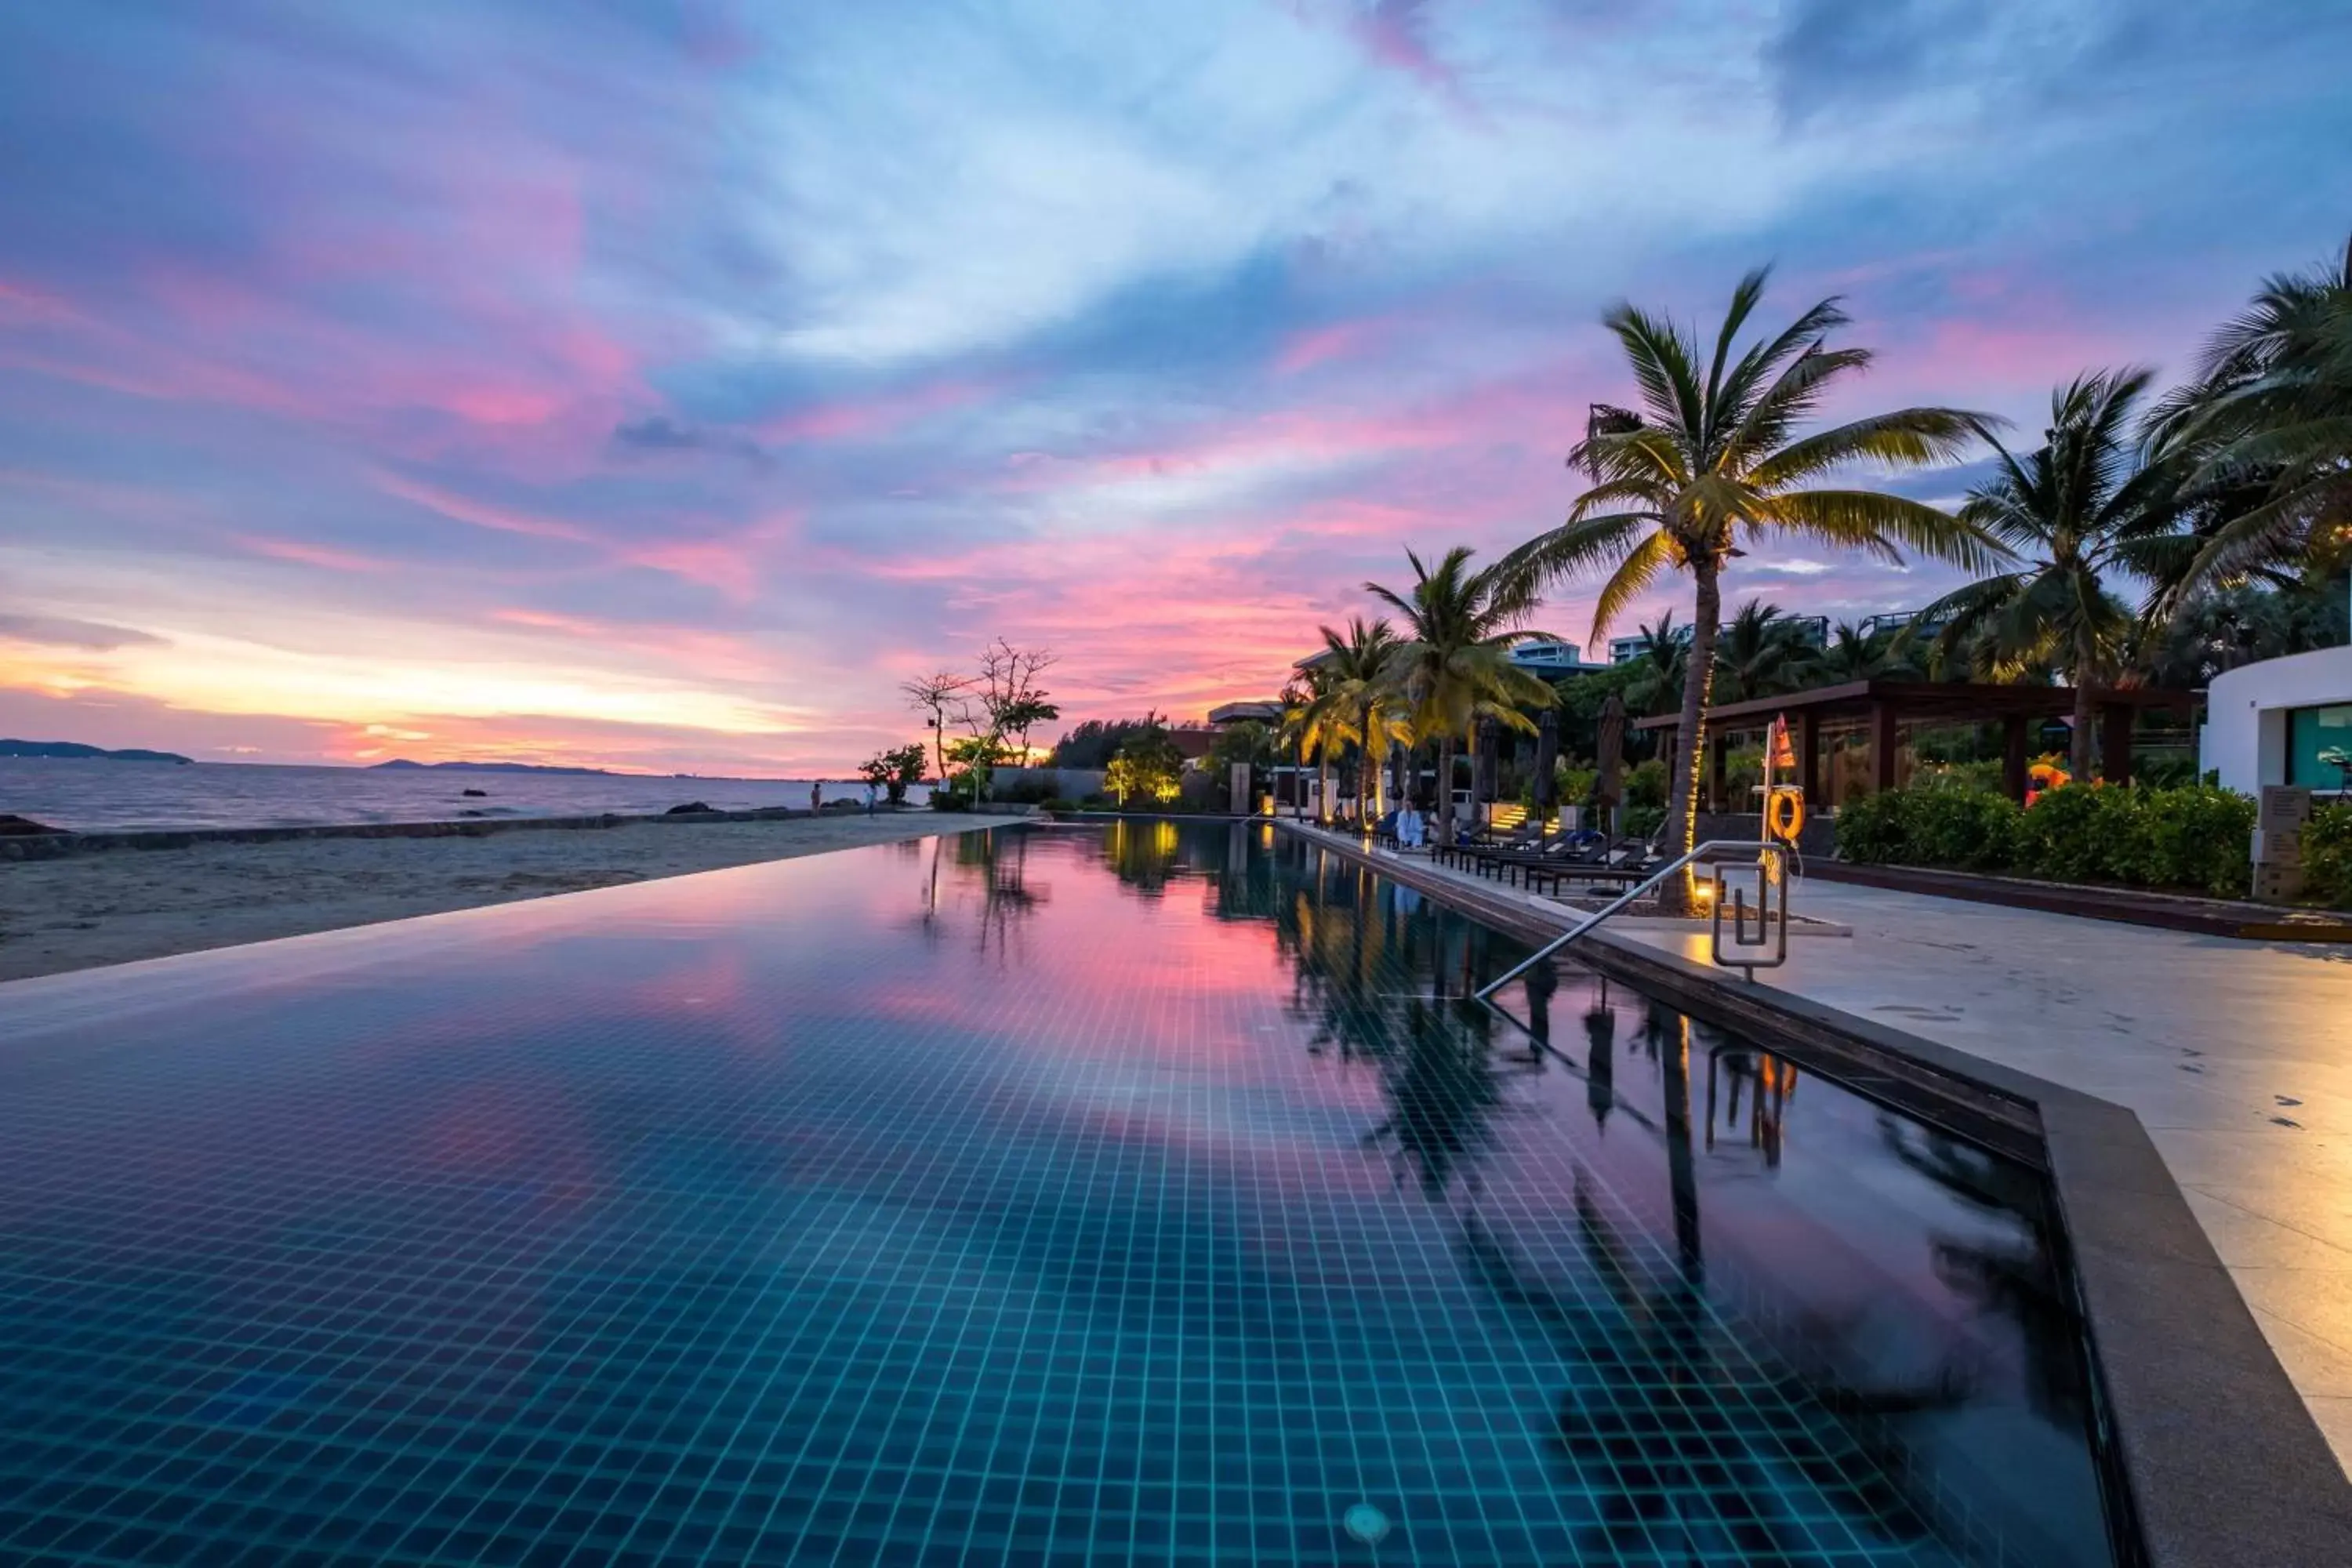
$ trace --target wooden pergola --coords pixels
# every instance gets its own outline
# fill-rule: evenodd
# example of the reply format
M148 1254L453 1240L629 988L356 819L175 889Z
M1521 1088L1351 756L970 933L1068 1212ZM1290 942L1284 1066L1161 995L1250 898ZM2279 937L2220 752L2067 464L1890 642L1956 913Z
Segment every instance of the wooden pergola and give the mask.
M2075 694L2071 688L1869 679L1716 707L1707 717L1707 779L1713 799L1724 798L1727 734L1766 726L1777 716L1786 716L1797 754L1797 774L1809 795L1820 799L1822 733L1831 724L1859 721L1866 726L1875 789L1895 788L1902 725L1907 721L1943 724L2000 723L2004 730L2003 784L2011 797L2022 802L2027 793L2032 729L2038 722L2072 715ZM2107 780L2120 784L2130 778L2131 737L2135 721L2146 710L2189 713L2204 700L2202 692L2147 688L2112 688L2093 692ZM1634 727L1670 742L1680 722L1678 714L1639 719Z

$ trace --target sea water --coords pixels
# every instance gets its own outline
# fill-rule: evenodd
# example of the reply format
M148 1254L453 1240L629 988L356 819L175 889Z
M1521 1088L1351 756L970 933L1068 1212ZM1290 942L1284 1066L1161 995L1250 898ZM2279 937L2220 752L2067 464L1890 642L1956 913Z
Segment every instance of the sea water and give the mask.
M0 811L76 831L314 826L517 816L657 814L694 801L722 810L809 806L811 781L806 779L732 779L626 774L516 773L447 770L377 770L369 768L0 758ZM855 780L824 782L823 799L865 802L866 785Z

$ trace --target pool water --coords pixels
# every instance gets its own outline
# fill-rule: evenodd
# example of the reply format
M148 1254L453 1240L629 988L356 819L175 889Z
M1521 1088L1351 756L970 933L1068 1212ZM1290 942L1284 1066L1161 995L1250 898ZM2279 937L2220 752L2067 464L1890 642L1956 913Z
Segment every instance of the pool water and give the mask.
M1016 828L878 847L0 989L0 1560L87 1563L989 1563L2083 1564L2111 1562L2089 1430L2089 1376L2034 1176L1619 987L1571 973L1507 998L1535 1032L1461 998L1525 949L1262 826L1128 822L1084 829Z

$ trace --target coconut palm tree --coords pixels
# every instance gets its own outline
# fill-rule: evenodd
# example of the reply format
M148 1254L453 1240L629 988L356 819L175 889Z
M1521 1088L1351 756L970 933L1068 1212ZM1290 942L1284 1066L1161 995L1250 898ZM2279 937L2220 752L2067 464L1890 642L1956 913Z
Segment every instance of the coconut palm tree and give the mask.
M1399 690L1417 741L1435 740L1439 753L1438 838L1444 844L1453 840L1453 769L1455 743L1465 737L1475 719L1487 716L1512 729L1532 733L1537 727L1519 709L1549 705L1558 697L1549 685L1513 664L1508 652L1515 644L1541 635L1521 626L1532 596L1524 578L1508 576L1497 567L1471 569L1472 550L1457 545L1431 568L1412 551L1406 551L1417 580L1406 594L1368 581L1364 588L1400 613L1405 637L1388 660L1389 678Z
M1624 302L1603 317L1622 347L1642 395L1642 416L1595 419L1568 460L1595 480L1561 525L1521 545L1501 563L1517 583L1538 588L1602 567L1612 569L1595 603L1594 637L1666 569L1689 573L1695 595L1691 673L1685 685L1668 819L1685 850L1695 843L1698 773L1714 669L1723 572L1748 542L1793 541L1860 550L1897 562L1906 549L1982 571L1998 554L1973 529L1933 507L1876 490L1819 482L1864 462L1893 468L1948 462L1969 447L1989 420L1957 410L1921 406L1866 416L1808 435L1797 434L1836 385L1870 364L1870 351L1827 342L1849 320L1834 298L1817 302L1778 334L1740 348L1741 335L1762 297L1769 269L1758 269L1739 282L1708 354L1687 331ZM1686 879L1675 896L1687 908L1691 884Z
M2308 272L2274 276L2264 282L2244 312L2223 326L2208 343L2196 380L2162 399L2150 424L2159 455L2187 461L2187 502L2194 509L2196 549L2171 557L2170 596L2176 601L2199 587L2257 574L2332 573L2352 560L2352 239L2340 258Z
M1876 632L1866 633L1852 622L1840 622L1832 628L1829 638L1812 663L1811 676L1824 684L1841 684L1874 679L1887 668L1886 645L1891 638Z
M1633 669L1625 690L1626 700L1644 717L1679 707L1687 664L1689 642L1687 628L1675 629L1671 611L1666 612L1655 623L1639 626L1640 647L1632 659Z
M1373 820L1367 805L1379 806L1373 795L1391 741L1410 738L1401 711L1400 695L1390 678L1389 664L1402 644L1390 622L1383 618L1368 622L1360 616L1351 618L1344 635L1328 626L1318 626L1326 647L1317 665L1326 679L1328 697L1349 741L1360 749L1356 782L1357 823Z
M1806 642L1800 624L1772 603L1753 599L1743 605L1721 632L1716 657L1716 679L1723 684L1725 700L1737 701L1789 691L1800 685L1815 652Z
M1300 671L1300 693L1286 717L1293 723L1300 756L1314 755L1318 764L1317 822L1327 823L1330 820L1330 773L1335 755L1360 739L1355 722L1358 711L1343 693L1329 664L1318 664ZM1328 628L1320 628L1328 638Z
M2108 590L2108 578L2121 572L2154 581L2179 542L2177 476L2163 464L2145 462L2135 435L2134 416L2154 372L2137 367L2084 374L2056 392L2044 446L2020 458L1987 431L1998 464L1994 477L1969 493L1960 518L2001 545L2014 564L1946 595L1922 613L1915 626L1941 623L1932 650L1939 664L1965 647L1980 676L2011 680L2044 661L2064 672L2074 688L2071 770L2078 780L2091 776L2093 688L2122 672L2134 637L2133 613Z

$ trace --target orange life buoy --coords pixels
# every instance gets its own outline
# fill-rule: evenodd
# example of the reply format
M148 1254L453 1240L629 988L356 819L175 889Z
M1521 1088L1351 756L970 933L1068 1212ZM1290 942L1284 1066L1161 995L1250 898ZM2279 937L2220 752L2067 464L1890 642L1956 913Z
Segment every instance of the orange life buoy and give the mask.
M1765 822L1768 837L1793 844L1801 830L1805 820L1804 804L1801 791L1793 787L1777 787L1769 792L1766 801Z

